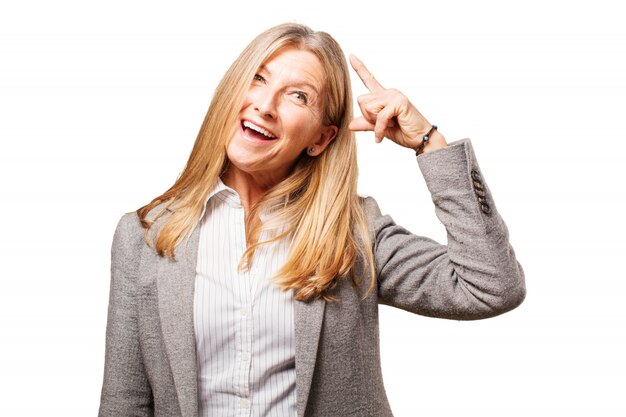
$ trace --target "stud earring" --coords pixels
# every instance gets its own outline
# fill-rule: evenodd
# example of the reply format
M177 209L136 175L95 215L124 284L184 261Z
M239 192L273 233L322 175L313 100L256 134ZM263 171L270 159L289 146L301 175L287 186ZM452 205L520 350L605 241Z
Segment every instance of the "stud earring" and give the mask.
M312 154L313 153L315 152L315 148L314 147L310 147L312 148L309 148L308 152Z

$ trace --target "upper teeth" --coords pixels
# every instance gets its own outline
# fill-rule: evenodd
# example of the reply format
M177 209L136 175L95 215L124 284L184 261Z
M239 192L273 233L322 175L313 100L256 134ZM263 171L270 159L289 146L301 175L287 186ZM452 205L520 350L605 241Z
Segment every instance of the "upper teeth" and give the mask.
M244 121L242 126L249 128L258 132L270 138L275 138L275 136L268 131L263 128L256 125L248 121Z

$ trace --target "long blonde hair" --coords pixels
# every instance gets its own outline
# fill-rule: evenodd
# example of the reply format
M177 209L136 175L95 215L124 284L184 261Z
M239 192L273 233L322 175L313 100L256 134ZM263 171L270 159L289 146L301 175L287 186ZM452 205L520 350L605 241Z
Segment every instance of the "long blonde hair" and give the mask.
M352 99L348 68L343 52L335 40L325 32L316 32L301 24L281 24L260 34L244 50L227 71L216 90L184 170L171 188L137 211L145 231L144 238L160 255L175 258L175 249L196 228L208 195L227 166L226 146L236 124L244 95L259 67L282 48L294 47L309 51L318 57L326 76L323 125L336 125L339 131L328 147L315 158L303 153L287 178L272 188L251 209L247 217L248 236L252 236L240 264L241 268L250 267L256 247L291 235L290 252L286 261L274 278L274 282L285 290L293 289L295 299L302 300L323 297L328 300L334 299L329 293L340 277L350 277L354 285L362 284L356 277L371 276L367 294L374 288L375 281L371 239L361 198L357 195L357 165L355 135L347 128L352 118ZM158 231L149 237L148 230L161 217L163 222ZM258 241L262 230L276 231L269 240ZM147 214L160 204L161 208L148 220ZM263 221L259 220L259 213L263 213Z

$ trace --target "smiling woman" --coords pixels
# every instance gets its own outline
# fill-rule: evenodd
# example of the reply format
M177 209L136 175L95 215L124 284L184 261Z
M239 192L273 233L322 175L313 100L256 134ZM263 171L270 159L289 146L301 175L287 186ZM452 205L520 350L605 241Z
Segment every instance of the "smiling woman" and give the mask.
M267 30L252 41L226 73L217 88L184 171L171 188L145 206L122 217L114 234L104 380L99 415L246 416L392 416L382 381L378 336L378 304L382 303L427 316L468 320L492 317L517 307L525 296L524 274L508 241L508 233L480 171L469 139L448 144L436 127L430 124L400 91L383 88L356 57L350 57L353 68L371 92L357 99L362 115L354 120L348 65L340 47L331 36L302 25L285 24ZM449 233L447 246L410 233L379 212L375 200L358 196L355 134L358 130L373 131L377 141L386 138L418 154L417 160L433 198L436 212Z
M324 112L323 94L325 77L323 68L315 55L308 51L289 47L280 50L262 65L246 95L240 113L241 129L236 129L227 146L227 154L230 165L223 178L228 185L240 182L242 187L246 187L249 179L259 183L261 194L287 177L298 157L305 151L310 156L318 156L334 138L338 129L336 125L323 125L321 122ZM250 193L255 191L249 190L241 196L246 207L255 199Z

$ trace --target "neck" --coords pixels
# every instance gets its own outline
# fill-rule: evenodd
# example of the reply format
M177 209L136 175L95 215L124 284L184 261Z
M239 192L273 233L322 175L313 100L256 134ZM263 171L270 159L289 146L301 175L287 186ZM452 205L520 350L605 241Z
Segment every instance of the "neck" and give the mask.
M230 164L224 173L221 178L224 184L236 191L238 194L245 212L246 213L266 194L268 190L278 183L281 179L274 178L270 175L255 175L245 172Z

